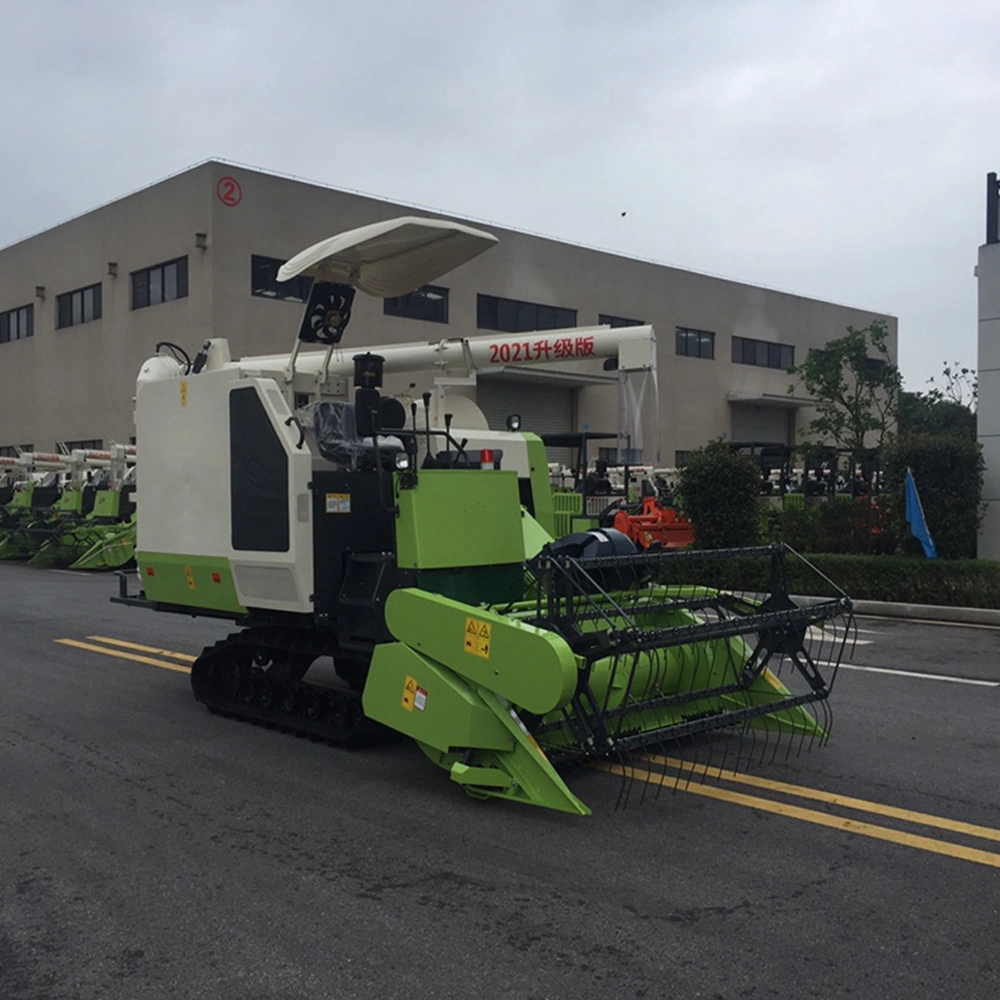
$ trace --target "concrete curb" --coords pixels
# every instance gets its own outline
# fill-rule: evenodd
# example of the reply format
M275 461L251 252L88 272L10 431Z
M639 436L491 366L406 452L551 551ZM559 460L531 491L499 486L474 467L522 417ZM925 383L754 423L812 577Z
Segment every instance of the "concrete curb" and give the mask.
M927 605L861 600L851 600L856 614L945 623L957 623L1000 627L1000 610L996 609ZM803 596L792 599L805 605L829 599L829 598Z

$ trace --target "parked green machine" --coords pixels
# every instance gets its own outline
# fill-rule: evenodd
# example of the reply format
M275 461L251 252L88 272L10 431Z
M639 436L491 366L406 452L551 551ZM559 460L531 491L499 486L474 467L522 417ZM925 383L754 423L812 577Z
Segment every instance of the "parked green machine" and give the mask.
M71 477L77 480L75 487L64 492L63 497L69 496L74 504L68 515L41 525L32 531L36 548L29 561L32 565L65 566L76 569L120 568L134 558L134 447L114 444L107 451L75 450L70 455ZM84 469L91 479L84 486Z
M27 558L34 549L33 537L27 530L34 525L55 519L57 506L61 499L60 474L66 470L65 456L45 453L25 452L16 457L0 457L0 471L3 475L5 503L0 509L0 559Z
M109 531L117 537L128 529L134 509L132 498L135 450L133 446L113 445L107 450L74 450L65 454L24 453L14 460L23 478L0 518L0 559L26 560L35 565L95 568L101 563L92 555ZM123 560L115 562L104 559L105 569L124 565L133 555L118 547Z
M308 249L283 266L279 279L307 274L316 279L293 352L231 362L226 341L209 340L194 361L157 354L141 368L136 395L136 424L140 451L137 562L143 590L130 595L124 574L119 603L232 620L240 629L201 652L190 674L195 697L214 710L347 744L362 741L383 726L405 733L468 794L533 804L580 815L590 811L566 785L563 770L576 762L609 760L731 731L757 733L756 748L823 742L831 731L827 697L850 623L850 603L843 596L802 609L788 598L781 547L722 553L639 551L622 533L600 529L556 539L544 444L531 432L490 430L467 398L448 396L439 382L419 399L382 394L384 374L435 369L446 377L511 356L513 344L568 342L585 358L613 356L621 379L655 372L655 335L650 327L553 331L384 347L345 357L339 347L356 289L379 296L406 295L491 246L492 235L451 223L406 217L352 231ZM713 558L760 559L765 576L759 593L740 596L706 586ZM314 665L331 662L337 677L318 678ZM301 344L318 343L323 350L301 353Z

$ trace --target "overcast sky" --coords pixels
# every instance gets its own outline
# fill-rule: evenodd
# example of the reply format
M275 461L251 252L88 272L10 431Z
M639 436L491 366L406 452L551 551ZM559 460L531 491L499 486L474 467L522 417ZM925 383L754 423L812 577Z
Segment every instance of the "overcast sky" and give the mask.
M948 361L976 364L976 249L985 237L985 173L1000 169L1000 4L995 0L618 0L614 3L585 0L413 0L287 0L283 2L37 0L5 4L0 89L0 246L8 244L207 158L217 157L458 215L898 316L901 365L909 388L918 389Z

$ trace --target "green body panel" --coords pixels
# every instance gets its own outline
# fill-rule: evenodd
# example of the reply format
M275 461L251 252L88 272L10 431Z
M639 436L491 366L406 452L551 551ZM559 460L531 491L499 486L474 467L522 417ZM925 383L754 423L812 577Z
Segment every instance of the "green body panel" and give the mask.
M89 517L93 519L105 518L113 520L117 520L119 516L121 499L121 492L117 490L101 490L96 493L94 506Z
M523 559L517 477L515 472L471 470L428 470L420 471L417 487L399 490L397 481L396 496L399 512L396 528L398 565L402 568L432 569L519 564Z
M134 512L128 522L105 527L96 532L93 543L70 565L70 569L115 569L127 565L135 556L136 534L136 516Z
M16 491L11 498L0 510L0 522L4 526L0 534L0 548L2 548L2 542L11 531L26 523L26 519L30 517L34 487L30 485L28 489Z
M28 562L33 565L52 565L69 566L101 541L106 531L118 518L121 495L118 490L101 490L96 493L93 510L80 522L68 525L66 529L48 538Z
M551 542L553 538L539 523L535 518L522 508L521 517L521 524L524 555L524 559L532 559L539 554L545 545Z
M136 557L146 596L151 601L216 610L244 613L246 609L238 601L229 561L225 558L143 552L138 552Z
M578 662L566 643L553 633L483 608L477 608L437 595L410 588L392 591L386 603L386 622L393 636L475 684L488 688L514 704L536 715L545 714L567 703L576 689Z
M552 492L554 529L555 537L562 537L570 533L574 530L572 526L574 515L583 515L583 494L572 492Z
M503 725L475 693L473 688L444 667L403 643L387 643L376 646L363 696L364 709L367 717L381 721L407 736L442 751L466 747L510 751L516 743ZM416 691L406 692L410 680L426 694L414 705Z
M507 703L488 690L468 682L426 656L399 642L377 646L363 694L365 715L415 739L427 755L471 795L478 798L495 797L553 809L577 815L588 815L591 810L573 795Z
M16 510L20 508L28 508L32 506L34 491L34 486L31 486L26 489L15 492L8 504L6 505L6 509L11 510Z
M9 529L0 545L0 559L30 559L52 538L50 530L64 526L68 530L78 524L83 504L83 493L79 490L65 490L50 507L23 513L19 526Z
M529 477L534 509L534 517L541 527L553 537L559 537L556 528L553 505L553 494L549 478L547 453L543 441L536 434L522 433L527 445L529 468Z

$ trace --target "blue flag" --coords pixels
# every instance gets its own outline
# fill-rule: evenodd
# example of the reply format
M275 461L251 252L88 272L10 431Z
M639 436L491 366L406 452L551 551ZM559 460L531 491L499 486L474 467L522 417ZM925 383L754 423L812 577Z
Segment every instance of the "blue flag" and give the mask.
M919 496L911 470L907 468L905 480L905 517L910 526L911 534L921 542L926 558L936 558L935 544L927 526Z

